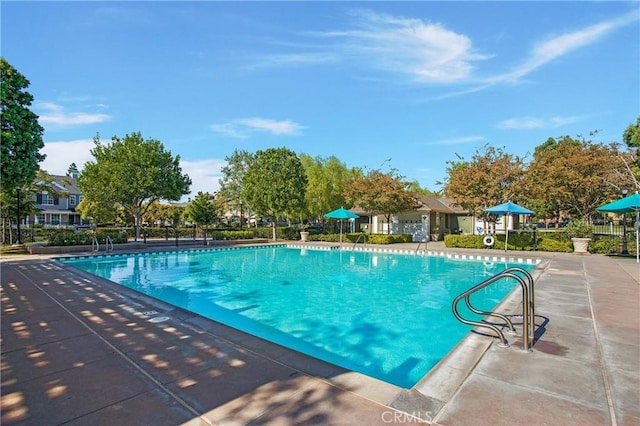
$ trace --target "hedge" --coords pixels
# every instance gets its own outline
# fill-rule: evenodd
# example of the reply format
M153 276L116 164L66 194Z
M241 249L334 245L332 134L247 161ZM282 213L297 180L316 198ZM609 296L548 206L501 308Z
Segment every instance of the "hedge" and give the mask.
M46 229L48 245L61 246L84 245L91 245L94 237L96 237L99 243L104 244L109 236L114 244L126 243L128 239L126 233L116 232L108 232L101 230L96 232L88 231L77 232L70 229Z
M73 245L90 245L94 235L98 238L99 243L103 244L108 235L114 243L126 243L134 234L134 228L100 228L96 231L84 231L80 232L70 229L52 229L46 228L40 230L50 245L68 246ZM536 232L536 250L550 252L573 252L573 245L566 231L560 230L551 232ZM238 230L207 228L207 239L218 240L227 240L261 238L272 239L272 227L247 228ZM348 243L388 244L413 242L411 235L405 234L396 235L352 233L343 233L342 241ZM589 245L589 253L610 254L619 253L621 246L621 238L602 235L594 235ZM481 249L485 248L483 235L462 235L450 234L445 236L444 241L446 247ZM149 238L175 238L177 231L180 238L189 238L194 236L194 227L166 228L142 228L142 232ZM533 250L533 232L509 232L508 249L524 251ZM279 240L299 241L301 228L297 227L276 227L276 235ZM340 242L340 233L324 234L311 233L308 241ZM494 249L505 250L505 235L494 235ZM635 253L636 247L635 240L631 233L627 245L630 253ZM197 229L197 236L202 239L202 229Z
M398 243L412 243L412 235L404 234L389 235L385 234L374 234L352 233L344 233L342 236L342 242L356 243L357 240L358 243L377 244L382 244L382 245ZM309 241L338 242L340 241L340 233L334 234L318 234L309 236Z
M573 252L573 245L567 232L563 231L555 231L553 232L540 232L536 233L536 250L548 252ZM601 254L611 254L618 253L621 245L621 239L617 237L603 236L596 235L592 237L589 247L589 252ZM444 240L445 246L451 248L455 247L460 248L472 248L476 249L485 248L484 241L485 236L479 235L446 235ZM533 250L533 232L509 232L508 249L513 250L528 251ZM493 248L505 250L505 235L499 234L493 236L494 240ZM635 240L628 241L628 252L635 252Z

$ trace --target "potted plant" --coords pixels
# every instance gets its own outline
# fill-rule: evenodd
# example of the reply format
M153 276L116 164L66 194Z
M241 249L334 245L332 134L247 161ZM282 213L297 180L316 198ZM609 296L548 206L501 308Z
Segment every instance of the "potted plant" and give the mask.
M309 224L302 224L300 228L300 232L301 242L305 242L308 240L309 232L307 231L308 225Z
M590 223L583 219L579 219L570 221L565 228L567 234L571 239L574 249L574 253L588 253L588 246L592 236L592 228Z
M431 228L431 230L430 237L431 241L438 241L440 238L440 231L439 226L435 226Z

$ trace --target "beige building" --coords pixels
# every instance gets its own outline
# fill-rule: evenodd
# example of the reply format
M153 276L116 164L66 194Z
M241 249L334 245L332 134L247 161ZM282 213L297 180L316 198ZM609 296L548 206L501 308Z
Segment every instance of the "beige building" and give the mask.
M362 230L370 233L387 234L412 234L414 241L435 240L440 240L447 234L473 234L474 217L460 207L456 205L453 199L420 195L417 198L418 204L415 208L392 215L389 223L384 214L371 214L358 208L350 209L361 217L353 222L354 231Z

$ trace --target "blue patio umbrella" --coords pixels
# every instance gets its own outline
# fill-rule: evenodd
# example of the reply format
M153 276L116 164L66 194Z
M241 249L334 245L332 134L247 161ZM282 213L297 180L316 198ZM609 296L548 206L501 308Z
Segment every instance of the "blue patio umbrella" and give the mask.
M342 242L342 220L347 219L355 219L360 217L356 214L342 207L340 208L325 214L324 216L327 218L338 219L340 220L340 245Z
M640 209L640 194L636 192L636 193L623 198L601 206L596 208L596 210L604 212L609 212L621 214L626 213L638 212Z
M505 215L505 252L507 249L508 237L508 233L506 216L515 214L522 215L532 215L535 213L531 210L527 209L512 202L510 201L488 208L484 210L487 214L488 213L500 215Z
M631 195L596 208L597 211L615 213L620 214L631 213L635 212L636 216L636 228L640 222L640 194L637 192ZM640 251L638 248L639 244L639 229L636 230L636 262L640 264Z
M503 203L483 210L488 213L496 214L500 214L504 215L511 214L534 215L534 212L530 210L516 204L510 201Z

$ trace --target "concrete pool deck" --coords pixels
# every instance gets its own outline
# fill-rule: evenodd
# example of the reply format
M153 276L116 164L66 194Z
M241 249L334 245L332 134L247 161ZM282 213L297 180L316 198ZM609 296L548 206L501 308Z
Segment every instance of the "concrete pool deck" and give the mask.
M323 362L197 316L56 262L49 256L11 256L0 259L2 289L1 348L1 424L6 425L31 424L36 425L155 425L334 424L371 425L380 424L507 425L640 425L640 266L631 258L556 253L445 249L442 243L429 243L427 250L465 255L482 254L542 260L535 272L537 341L531 353L522 351L516 338L509 348L499 348L491 337L472 333L424 379L411 389L403 389ZM504 305L517 308L517 295ZM392 246L415 250L415 244Z

